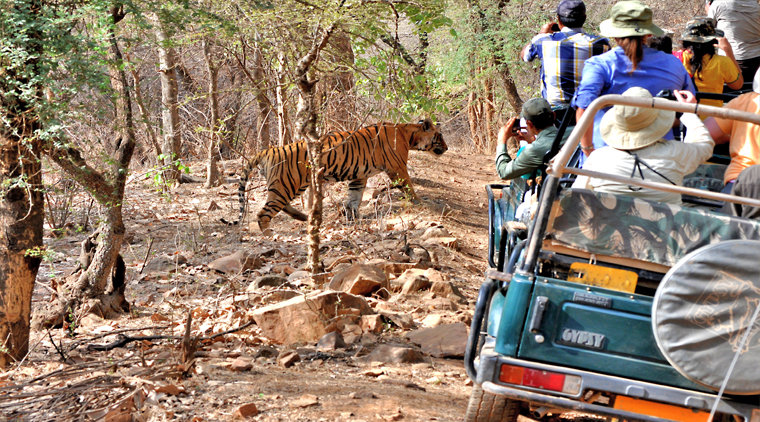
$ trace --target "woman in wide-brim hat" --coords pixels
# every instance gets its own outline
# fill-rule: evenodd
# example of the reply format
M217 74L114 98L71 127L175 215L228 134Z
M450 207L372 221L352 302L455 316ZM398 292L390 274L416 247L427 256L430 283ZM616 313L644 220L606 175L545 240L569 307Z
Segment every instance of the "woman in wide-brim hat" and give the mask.
M675 119L675 112L650 108L616 105L604 117L601 124L601 132L607 146L594 151L587 159L583 168L594 171L678 185L682 185L684 176L694 171L713 154L714 143L703 123L697 116L691 113L685 113L680 119L688 129L684 142L662 139L670 130ZM654 201L681 204L680 194L638 187L602 179L578 176L572 188L583 188L612 193L627 195ZM645 89L633 86L622 94L627 96L651 99L652 95ZM676 91L676 99L683 103L697 103L694 95L687 91Z
M687 23L686 28L681 37L683 46L685 50L681 56L681 60L686 70L692 77L698 91L713 93L722 93L725 83L732 89L738 89L742 88L744 81L739 65L736 61L731 46L724 37L724 31L715 28L716 23L713 18L705 17L697 17ZM718 100L701 100L700 104L722 107L724 102ZM716 55L716 46L725 52L725 56Z
M695 94L695 89L690 77L679 60L675 56L647 47L645 42L650 36L663 36L665 32L652 22L652 9L638 1L620 1L611 8L610 18L600 24L600 33L615 40L618 46L607 53L589 58L584 65L581 82L572 103L577 109L578 120L594 100L603 94L621 94L631 87L643 87L653 95L663 90L684 90ZM592 151L605 145L600 130L601 121L606 109L594 116L594 127L585 134L581 142L581 147L587 155ZM673 139L672 134L667 133L665 139Z

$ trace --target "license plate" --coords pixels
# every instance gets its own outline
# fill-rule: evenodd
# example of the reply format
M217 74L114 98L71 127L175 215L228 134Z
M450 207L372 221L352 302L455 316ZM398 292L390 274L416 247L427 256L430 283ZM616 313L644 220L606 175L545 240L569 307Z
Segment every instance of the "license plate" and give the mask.
M583 263L576 262L571 264L568 281L605 288L618 291L634 293L637 282L638 276L635 272Z
M694 411L690 409L646 400L636 399L624 396L617 396L613 407L616 409L634 412L640 414L648 415L675 421L684 422L698 422L707 421L710 413L701 411Z

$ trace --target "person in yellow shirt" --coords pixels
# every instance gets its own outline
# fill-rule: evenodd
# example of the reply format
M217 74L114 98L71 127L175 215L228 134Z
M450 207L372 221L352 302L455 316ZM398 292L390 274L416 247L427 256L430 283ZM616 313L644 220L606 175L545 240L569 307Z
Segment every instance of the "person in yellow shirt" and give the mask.
M697 17L687 23L686 29L682 35L684 49L681 59L685 68L692 78L698 92L723 93L724 83L732 89L738 89L743 86L744 80L738 64L735 59L730 45L724 36L724 31L715 28L715 19L707 17ZM722 107L723 101L702 99L700 104ZM716 54L716 46L725 52L725 56Z

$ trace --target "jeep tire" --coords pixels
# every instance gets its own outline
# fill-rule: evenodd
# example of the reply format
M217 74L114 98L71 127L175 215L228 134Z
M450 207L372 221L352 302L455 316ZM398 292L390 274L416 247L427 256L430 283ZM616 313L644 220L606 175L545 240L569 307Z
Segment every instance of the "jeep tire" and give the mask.
M465 416L465 422L516 422L520 411L520 402L501 396L488 393L482 390L480 384L474 384Z

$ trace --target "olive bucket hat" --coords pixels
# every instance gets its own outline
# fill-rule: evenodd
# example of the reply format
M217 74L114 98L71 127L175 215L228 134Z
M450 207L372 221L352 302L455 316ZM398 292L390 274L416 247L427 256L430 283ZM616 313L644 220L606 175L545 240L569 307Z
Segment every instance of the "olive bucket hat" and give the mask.
M686 41L698 43L705 43L724 36L724 31L716 29L716 22L714 18L704 17L696 17L687 23L686 28L681 37L683 41Z
M610 18L604 21L600 25L600 31L601 35L611 38L619 38L641 36L650 34L656 36L662 36L666 33L652 22L652 10L646 5L638 1L620 1L613 6L610 13Z

